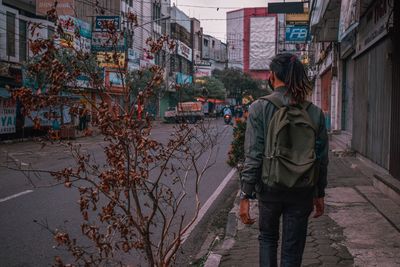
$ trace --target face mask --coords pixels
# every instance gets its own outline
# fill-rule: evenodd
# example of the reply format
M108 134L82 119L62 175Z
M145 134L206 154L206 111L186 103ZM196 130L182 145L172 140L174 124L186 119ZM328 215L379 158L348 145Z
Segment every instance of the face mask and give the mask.
M269 77L268 81L268 85L272 91L273 89L274 91L274 88L270 79Z

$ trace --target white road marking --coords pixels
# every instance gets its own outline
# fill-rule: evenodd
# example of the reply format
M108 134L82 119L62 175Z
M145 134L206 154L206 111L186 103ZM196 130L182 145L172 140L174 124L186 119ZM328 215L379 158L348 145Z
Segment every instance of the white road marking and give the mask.
M3 202L7 201L20 196L31 193L34 191L32 190L28 190L21 192L7 197L2 199L0 199L0 203Z
M182 237L182 244L186 241L190 234L201 220L204 216L207 211L211 206L216 199L220 194L227 184L231 179L236 172L236 169L232 169L214 192L199 210L199 213L197 218L187 231Z

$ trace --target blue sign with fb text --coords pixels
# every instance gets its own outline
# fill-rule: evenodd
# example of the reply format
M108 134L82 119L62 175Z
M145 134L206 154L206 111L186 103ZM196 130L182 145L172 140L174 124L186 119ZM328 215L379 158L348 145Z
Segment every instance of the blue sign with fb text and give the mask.
M286 41L289 42L305 42L309 40L309 29L308 25L286 25Z

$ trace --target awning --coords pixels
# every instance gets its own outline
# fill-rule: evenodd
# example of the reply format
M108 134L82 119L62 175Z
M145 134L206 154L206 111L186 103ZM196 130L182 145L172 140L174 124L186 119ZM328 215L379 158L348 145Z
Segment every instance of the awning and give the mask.
M11 96L11 94L7 89L0 87L0 97L3 98L10 98Z
M207 99L203 97L197 97L196 100L202 102L206 102L206 101L210 103L217 104L224 104L225 102L225 100L215 99L211 98L207 98Z
M311 32L317 42L334 42L338 40L339 20L340 16L341 2L340 0L315 0L315 3L313 3L310 24Z

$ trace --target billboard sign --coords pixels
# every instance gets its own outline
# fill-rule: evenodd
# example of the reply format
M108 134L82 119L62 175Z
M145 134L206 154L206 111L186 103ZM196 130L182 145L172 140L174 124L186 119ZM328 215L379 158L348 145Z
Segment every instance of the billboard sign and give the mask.
M252 70L269 70L269 66L271 59L275 56L276 52L276 20L275 16L267 16L265 17L251 17L250 22L250 37L249 68Z
M41 1L36 1L36 15L43 16L47 15L47 12L53 8L55 4L57 1L57 5L56 10L58 15L67 15L74 16L75 12L74 11L74 0L39 0Z
M0 98L0 134L4 134L15 133L16 131L16 103L14 99L10 98L6 99L4 98Z
M113 43L112 37L109 33L105 32L93 32L92 35L92 51L96 52L103 51L115 51L113 50L120 51L124 51L126 42L123 34L119 34L116 43Z
M95 23L95 31L108 31L102 26L106 23L108 23L112 22L117 30L118 32L120 29L120 17L118 16L96 16Z
M299 42L303 43L307 41L309 36L309 28L308 26L300 25L287 25L286 27L286 31L285 35L287 43L288 42Z

